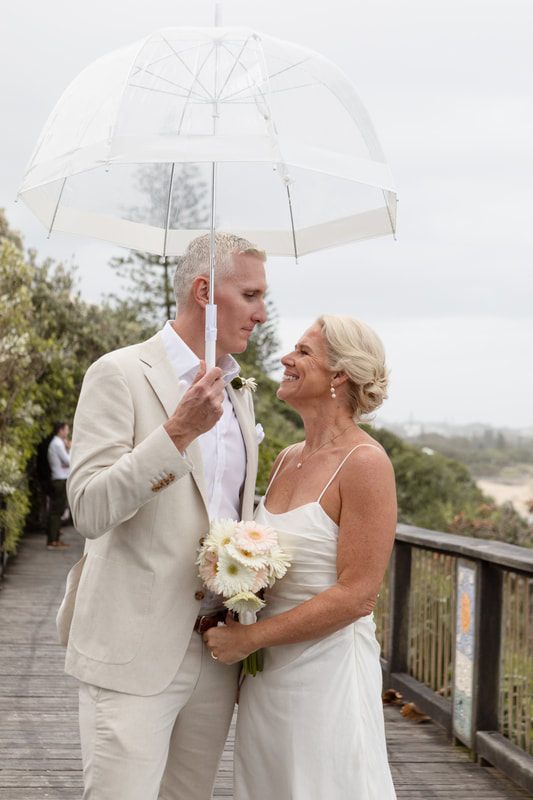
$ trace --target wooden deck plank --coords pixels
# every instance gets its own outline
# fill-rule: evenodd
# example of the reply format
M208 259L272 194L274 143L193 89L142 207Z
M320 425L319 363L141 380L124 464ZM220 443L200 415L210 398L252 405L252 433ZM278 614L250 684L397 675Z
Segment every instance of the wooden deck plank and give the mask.
M56 643L55 616L69 568L81 556L82 540L71 527L63 537L73 545L63 551L46 551L44 536L37 534L27 535L21 545L19 555L9 563L5 578L0 583L0 800L81 800L82 784L77 712L77 682L63 673L64 649ZM474 764L466 748L451 745L442 730L431 723L416 724L403 718L398 707L386 707L385 712L388 750L393 778L399 800L506 800L533 800L533 796L516 786L495 769ZM220 766L213 797L233 799L232 764L234 737L233 723Z

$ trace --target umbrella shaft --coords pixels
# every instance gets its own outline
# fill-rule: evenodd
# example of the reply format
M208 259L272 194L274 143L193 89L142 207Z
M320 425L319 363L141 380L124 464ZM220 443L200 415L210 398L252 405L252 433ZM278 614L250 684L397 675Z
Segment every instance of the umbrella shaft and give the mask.
M215 246L215 225L216 203L216 163L212 162L211 206L210 229L211 238L210 239L210 256L209 279L209 302L212 306L214 303L214 276Z
M216 358L217 321L217 309L216 305L209 304L206 308L205 313L205 354L206 368L208 370L215 366Z

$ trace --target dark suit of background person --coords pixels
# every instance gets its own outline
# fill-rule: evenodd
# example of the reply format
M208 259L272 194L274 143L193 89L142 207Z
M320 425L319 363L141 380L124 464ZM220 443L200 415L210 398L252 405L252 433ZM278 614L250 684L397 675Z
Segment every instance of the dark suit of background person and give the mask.
M70 456L68 438L70 430L68 423L59 422L54 425L53 436L48 447L47 456L50 472L49 489L50 493L50 503L47 524L47 547L51 550L65 548L71 545L60 541L60 531L62 517L67 507L66 483L70 470Z

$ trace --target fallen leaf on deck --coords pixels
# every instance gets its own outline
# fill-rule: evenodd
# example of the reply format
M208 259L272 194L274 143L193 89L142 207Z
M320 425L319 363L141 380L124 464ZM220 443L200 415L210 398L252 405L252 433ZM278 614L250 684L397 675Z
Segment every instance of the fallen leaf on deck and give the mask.
M411 721L419 723L423 722L430 721L430 717L426 715L412 702L405 704L402 708L400 712L402 716Z
M393 704L401 705L403 701L403 695L393 689L389 689L384 692L382 696L382 700L384 705Z

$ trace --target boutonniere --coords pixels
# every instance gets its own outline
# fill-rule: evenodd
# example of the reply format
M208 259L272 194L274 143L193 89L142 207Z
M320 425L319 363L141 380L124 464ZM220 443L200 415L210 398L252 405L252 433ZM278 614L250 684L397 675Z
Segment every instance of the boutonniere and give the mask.
M257 388L257 382L253 377L249 378L243 378L237 375L231 382L232 387L236 389L246 389L250 391L255 392Z

